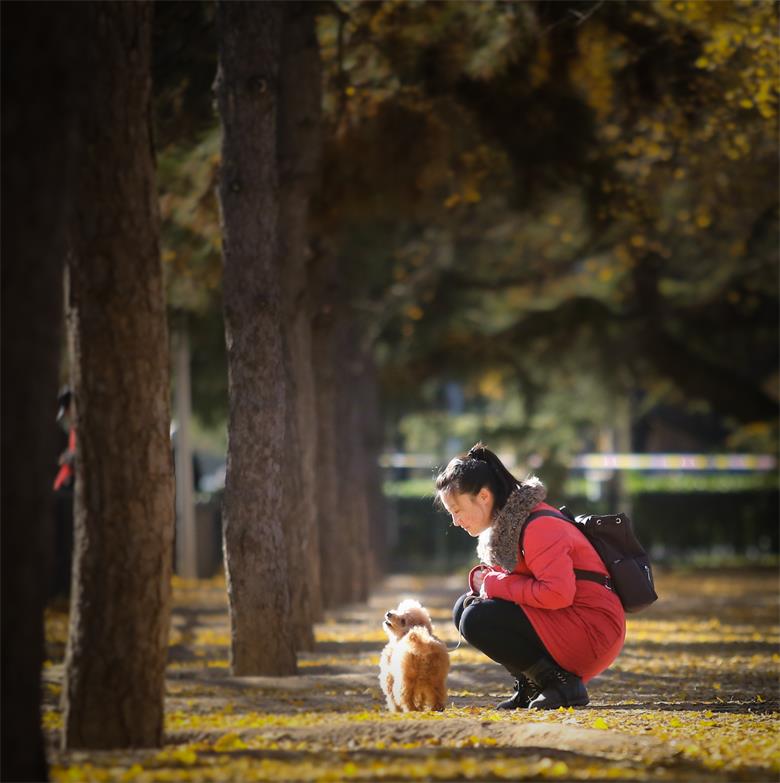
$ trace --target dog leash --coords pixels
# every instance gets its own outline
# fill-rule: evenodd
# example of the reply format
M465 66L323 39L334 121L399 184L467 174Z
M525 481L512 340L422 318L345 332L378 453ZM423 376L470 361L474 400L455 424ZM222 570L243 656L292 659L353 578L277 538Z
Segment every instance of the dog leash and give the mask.
M464 608L472 604L481 600L480 596L476 595L472 595L467 598L464 602ZM447 648L449 653L455 652L461 645L465 640L462 634L458 628L459 638L457 645L451 649Z
M461 644L464 640L464 638L460 632L459 630L459 639L456 646L453 649L447 648L448 653L452 653L456 651L461 645Z

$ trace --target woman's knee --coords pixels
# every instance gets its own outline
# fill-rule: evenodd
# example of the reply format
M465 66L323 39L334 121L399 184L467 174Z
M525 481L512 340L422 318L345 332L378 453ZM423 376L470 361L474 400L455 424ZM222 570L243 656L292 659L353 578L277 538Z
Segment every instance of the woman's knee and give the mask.
M456 629L459 629L462 615L465 607L465 602L471 593L465 593L457 599L453 607L453 621Z
M483 601L475 601L463 609L461 613L459 625L459 630L463 637L472 645L479 648L481 647L481 641L490 635L491 631L490 626L490 608Z

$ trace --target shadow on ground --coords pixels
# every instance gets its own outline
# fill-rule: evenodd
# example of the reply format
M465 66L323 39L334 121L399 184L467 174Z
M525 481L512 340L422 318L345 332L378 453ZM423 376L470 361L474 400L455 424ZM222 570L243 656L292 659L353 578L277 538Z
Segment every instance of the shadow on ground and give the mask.
M626 647L613 667L588 685L592 702L587 708L541 713L497 711L492 707L510 691L510 675L463 642L451 655L449 707L442 713L388 714L378 683L378 658L386 640L380 626L384 612L406 596L418 598L431 610L437 632L452 650L459 639L450 619L451 605L462 591L464 576L424 579L396 574L379 585L365 604L347 606L329 613L316 628L316 649L300 654L298 677L231 677L229 669L229 632L224 584L218 580L177 584L167 679L165 749L117 754L67 754L57 750L62 663L55 658L45 668L46 724L56 779L193 780L376 780L545 779L776 780L780 769L777 729L780 628L777 624L777 582L775 571L726 573L659 573L660 602L648 611L630 618ZM48 627L61 629L49 639L51 655L62 656L61 619L50 614Z

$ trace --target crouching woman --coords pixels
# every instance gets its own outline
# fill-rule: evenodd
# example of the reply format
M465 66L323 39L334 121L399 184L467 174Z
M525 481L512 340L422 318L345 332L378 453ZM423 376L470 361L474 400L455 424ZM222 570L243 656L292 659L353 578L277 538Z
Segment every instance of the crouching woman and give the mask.
M556 517L535 516L523 530L526 520L533 512L557 510L544 502L547 490L536 477L519 482L490 450L478 443L464 458L454 458L436 479L437 499L452 517L452 523L478 539L477 553L484 566L473 570L470 579L472 591L460 597L453 608L453 620L465 640L505 667L515 679L515 693L497 707L501 709L529 708L542 709L586 705L590 701L584 684L610 666L621 650L625 639L625 613L617 595L601 583L576 579L575 569L608 574L604 564L582 532L568 522Z

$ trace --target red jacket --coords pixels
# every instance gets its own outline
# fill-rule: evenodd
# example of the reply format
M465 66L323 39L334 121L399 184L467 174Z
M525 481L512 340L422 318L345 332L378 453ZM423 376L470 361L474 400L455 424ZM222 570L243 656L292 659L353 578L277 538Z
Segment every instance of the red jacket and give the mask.
M76 432L75 427L71 427L68 434L68 447L66 452L64 452L64 460L60 466L56 475L53 487L55 491L64 486L69 486L72 480L75 475L75 471L73 462L75 458L76 444Z
M586 682L608 668L622 649L625 638L625 615L621 602L615 593L598 583L575 579L574 568L608 574L604 564L584 535L572 524L554 517L539 517L528 524L523 537L523 549L518 554L518 562L512 573L495 566L484 578L483 593L489 598L498 598L511 601L521 606L547 650L561 667L580 676ZM556 510L547 504L539 502L531 511Z

